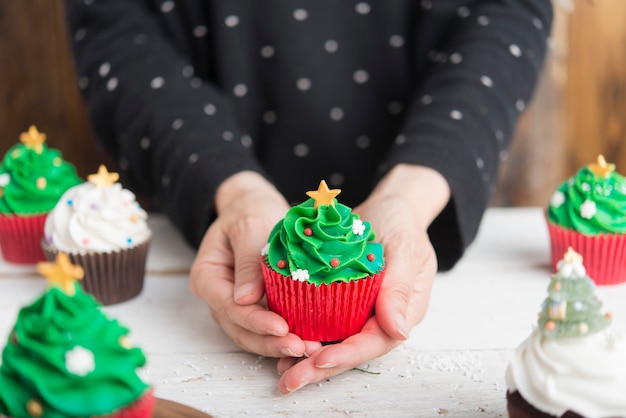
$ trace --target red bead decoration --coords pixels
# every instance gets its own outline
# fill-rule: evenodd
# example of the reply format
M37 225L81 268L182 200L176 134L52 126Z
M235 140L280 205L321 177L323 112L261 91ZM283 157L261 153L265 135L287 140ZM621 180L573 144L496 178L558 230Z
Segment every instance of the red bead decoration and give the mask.
M10 339L12 344L17 345L18 345L18 340L16 332L12 332L11 335Z
M279 260L277 263L278 268L282 269L286 267L287 264L285 260Z
M307 236L312 236L313 234L313 232L311 228L308 228L304 229L304 234Z
M554 290L556 291L560 291L562 287L561 288L561 283L558 282L554 284Z
M549 321L545 323L545 328L546 330L551 331L555 329L556 327L556 326L555 322L551 321Z
M367 255L367 259L371 262L373 262L376 258L374 254L371 253Z
M333 267L338 267L340 263L339 259L335 258L334 258L330 260L330 265Z

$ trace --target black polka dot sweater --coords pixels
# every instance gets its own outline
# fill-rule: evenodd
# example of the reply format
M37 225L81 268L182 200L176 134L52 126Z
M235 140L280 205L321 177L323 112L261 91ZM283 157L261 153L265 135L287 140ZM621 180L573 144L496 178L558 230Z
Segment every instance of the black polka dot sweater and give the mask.
M68 21L79 75L79 86L89 102L95 133L118 160L125 185L151 198L156 208L168 214L192 244L197 245L210 223L215 190L226 177L243 170L255 170L271 180L290 202L298 202L323 179L342 190L342 202L353 207L362 201L382 174L398 163L422 164L438 170L448 180L454 197L429 230L442 269L451 267L474 237L495 185L499 164L504 157L517 120L529 101L543 61L552 20L550 0L266 0L67 0Z

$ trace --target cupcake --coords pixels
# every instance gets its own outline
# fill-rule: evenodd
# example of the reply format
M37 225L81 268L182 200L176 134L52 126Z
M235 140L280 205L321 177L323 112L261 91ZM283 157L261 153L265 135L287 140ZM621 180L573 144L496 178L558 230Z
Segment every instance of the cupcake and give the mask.
M105 166L101 165L97 174L88 175L88 181L73 187L66 191L46 219L44 229L44 239L40 242L48 258L52 260L59 251L66 252L74 263L83 267L85 271L84 289L104 305L108 305L128 300L140 293L143 287L147 254L152 235L146 222L147 214L136 201L134 194L117 183L119 177L117 173L109 173Z
M9 262L27 264L45 260L40 244L46 215L55 205L63 193L69 188L82 182L73 165L63 160L60 152L47 146L45 142L46 135L39 132L35 126L30 126L28 131L21 134L19 143L10 148L0 164L0 248L4 259Z
M559 186L552 196L546 214L551 246L551 263L554 272L561 255L571 246L586 259L586 269L597 285L619 284L626 281L626 179L615 171L615 165L607 163L602 155L599 155L597 161L582 168L572 177Z
M54 263L38 263L37 269L48 281L48 286L44 293L31 304L21 309L2 354L0 369L0 415L14 418L31 417L124 417L143 418L152 416L154 400L151 386L143 381L136 371L146 364L146 358L141 349L131 345L128 337L129 329L104 314L101 307L91 295L85 293L77 280L83 276L83 268L72 264L64 253L59 253Z
M601 313L602 303L594 296L595 284L587 274L580 255L570 248L558 265L548 288L548 296L542 305L536 329L517 349L506 371L507 393L507 407L510 418L531 417L626 417L626 343L623 337L609 331L611 315Z
M262 252L262 264L268 308L282 316L289 325L290 331L303 339L325 342L340 341L360 331L373 312L375 302L384 274L383 245L374 241L375 235L369 223L360 219L349 207L337 202L335 197L340 193L339 189L330 190L325 181L321 181L318 190L306 193L310 198L289 210L283 219L275 225Z

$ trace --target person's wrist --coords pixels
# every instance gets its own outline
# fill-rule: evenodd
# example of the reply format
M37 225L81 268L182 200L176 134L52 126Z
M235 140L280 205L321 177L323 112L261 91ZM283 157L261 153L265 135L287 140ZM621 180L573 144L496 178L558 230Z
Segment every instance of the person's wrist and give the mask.
M422 224L426 227L437 217L447 204L451 196L449 184L442 174L435 170L425 166L405 164L399 164L394 167L384 176L370 195L371 199L400 198L408 203L414 210L416 215Z
M218 215L236 199L248 193L257 192L263 192L281 197L277 189L267 180L261 174L251 171L244 171L235 174L229 177L221 183L216 192L215 203L216 210Z

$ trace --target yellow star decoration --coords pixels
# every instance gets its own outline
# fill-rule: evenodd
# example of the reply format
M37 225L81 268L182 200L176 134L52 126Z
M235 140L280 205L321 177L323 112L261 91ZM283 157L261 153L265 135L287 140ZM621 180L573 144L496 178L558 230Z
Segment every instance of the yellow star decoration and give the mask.
M35 125L31 125L27 132L20 133L20 140L25 146L34 150L38 154L42 153L43 149L43 144L46 140L46 135L38 131Z
M97 174L92 174L87 177L88 181L92 183L98 187L105 188L109 187L115 183L119 178L119 174L114 172L109 173L107 169L104 165L100 165Z
M567 263L582 263L583 259L581 254L578 253L570 246L565 254L563 258Z
M72 264L67 254L63 252L59 252L54 263L50 262L43 262L37 263L37 271L48 280L50 286L54 286L58 287L68 295L72 297L75 293L75 281L83 278L84 274L83 268L77 265Z
M316 191L307 191L306 194L307 195L315 200L314 207L316 210L319 206L326 205L330 205L335 206L334 198L341 193L341 189L329 189L327 183L322 179Z
M608 178L611 172L615 171L615 164L611 164L607 163L603 155L599 154L597 158L597 163L589 163L588 167L596 176Z

